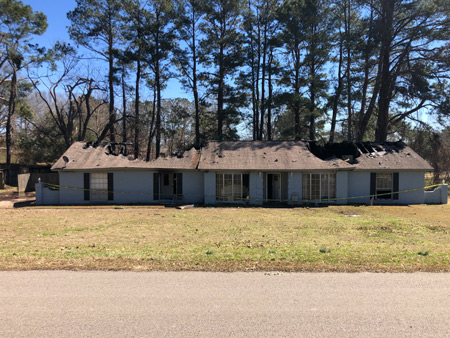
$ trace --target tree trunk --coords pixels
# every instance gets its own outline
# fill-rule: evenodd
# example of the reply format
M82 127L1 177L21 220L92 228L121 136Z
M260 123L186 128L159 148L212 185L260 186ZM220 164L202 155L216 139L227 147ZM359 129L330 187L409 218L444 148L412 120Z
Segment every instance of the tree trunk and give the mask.
M114 68L113 45L112 38L110 35L109 42L108 52L109 70L108 78L109 90L109 127L110 141L115 142L115 121L114 98Z
M309 106L310 114L309 136L310 140L314 141L315 139L315 118L314 113L315 115L316 101L315 103L316 96L316 92L315 79L316 75L315 70L316 72L315 66L314 59L313 57L311 61L312 63L310 67L310 76L311 80L310 87L310 108Z
M370 118L365 122L364 116L366 115L365 108L366 110L367 96L367 92L369 83L370 71L370 65L369 63L370 59L371 43L373 43L372 29L373 25L373 6L371 10L369 22L369 31L364 53L364 77L362 89L362 94L361 101L360 110L358 114L358 120L357 122L358 126L356 132L356 141L361 142L363 141L368 122ZM376 84L379 79L380 70L377 73ZM372 98L377 96L377 92L373 91Z
M200 128L199 105L199 100L197 82L197 63L196 38L196 34L195 20L193 20L193 28L192 26L193 32L192 36L193 68L193 78L192 76L193 86L194 103L195 111L195 145L196 149L199 149L201 144L200 137Z
M150 161L151 151L151 146L154 133L154 123L156 111L156 103L155 105L156 99L156 88L155 86L153 93L152 112L152 117L150 125L148 140L147 145L146 162Z
M347 63L346 67L347 87L347 141L350 142L352 141L352 123L353 119L352 114L352 95L351 91L352 87L351 78L351 57L350 34L350 23L351 13L350 0L345 0L345 6L347 7L345 10L345 24L347 44Z
M17 72L15 67L12 63L12 74L10 90L10 95L8 105L8 112L6 124L6 168L9 169L11 164L11 159L12 137L12 119L15 112L17 92ZM8 176L9 179L9 173Z
M257 39L256 43L257 47L256 67L255 72L256 76L255 81L255 94L256 100L255 105L255 122L256 128L255 132L256 138L254 139L258 139L260 134L260 130L259 126L260 126L259 120L260 102L260 93L259 86L260 78L261 44L261 27L258 19L257 26Z
M155 126L156 130L155 149L155 156L157 159L160 155L161 137L161 91L160 74L159 59L156 64L155 76L156 92L157 96L156 111L156 124Z
M338 107L342 90L342 75L343 53L343 41L341 37L339 44L339 53L338 76L338 86L336 87L334 99L333 101L332 116L330 132L329 143L334 143L335 135L335 130L336 126L337 118Z
M371 99L368 107L366 113L362 114L358 124L358 134L357 141L363 141L370 119L373 114L380 89L381 81L380 82L381 76L381 71L382 67L379 62L379 66Z
M389 109L390 104L391 84L392 86L390 67L391 45L394 4L394 0L382 0L382 10L383 18L382 25L381 56L380 60L382 69L381 74L380 92L378 100L378 117L375 135L375 140L378 142L385 142L387 138Z
M294 91L294 96L295 94L294 103L294 134L295 140L300 140L301 136L300 115L300 106L299 102L300 92L300 58L299 43L300 42L296 41L295 61L295 68Z
M259 135L258 139L261 140L263 139L264 129L265 106L265 93L266 71L266 66L267 44L267 24L266 22L264 26L263 37L262 66L261 87L261 101L260 122Z
M126 93L125 72L125 67L123 64L122 73L122 96L123 114L122 119L123 117L122 126L122 142L125 143L127 142L127 106ZM125 148L125 153L122 155L127 155L126 145Z
M224 115L223 117L224 95L224 59L224 49L223 44L221 44L219 54L219 62L218 95L218 101L217 120L218 118L217 133L218 141L223 141L223 123Z
M258 115L258 111L256 108L256 94L255 71L255 63L254 48L253 25L251 21L249 34L250 38L250 59L251 77L251 81L252 103L252 114L253 112L252 119L252 140L256 140L258 135L257 131L256 118L257 113ZM248 9L251 13L252 10L251 5L252 1L250 0L248 2Z
M268 96L268 104L267 125L267 140L271 141L272 139L272 95L273 91L272 78L272 69L273 55L273 51L271 47L270 51L268 67L268 91L269 89Z
M135 124L134 147L134 156L136 160L139 156L139 141L140 119L140 87L141 69L140 50L139 52L139 56L138 56L136 73L135 96Z

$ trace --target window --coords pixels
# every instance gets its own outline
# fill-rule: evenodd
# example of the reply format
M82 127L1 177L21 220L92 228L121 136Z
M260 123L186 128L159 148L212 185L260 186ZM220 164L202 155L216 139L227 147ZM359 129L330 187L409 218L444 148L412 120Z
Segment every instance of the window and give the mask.
M376 194L375 198L378 199L392 199L393 183L393 178L392 173L377 173L376 176Z
M90 177L91 200L96 201L107 201L108 199L108 177L107 173L92 173L91 172Z
M330 199L334 199L336 196L336 173L303 173L303 200L310 201L326 201Z
M242 201L248 199L249 193L249 174L216 174L216 201Z

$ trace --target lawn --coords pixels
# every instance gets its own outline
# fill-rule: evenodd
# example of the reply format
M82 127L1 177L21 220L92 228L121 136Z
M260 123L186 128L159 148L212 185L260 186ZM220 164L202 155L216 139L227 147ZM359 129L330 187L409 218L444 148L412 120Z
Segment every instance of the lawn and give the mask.
M119 206L115 207L32 207L13 209L0 209L0 270L34 269L129 270L137 271L154 270L194 270L227 271L277 270L286 271L450 271L450 205L413 206L334 206L319 208L295 208L291 209L259 208L199 208L180 210L172 208Z

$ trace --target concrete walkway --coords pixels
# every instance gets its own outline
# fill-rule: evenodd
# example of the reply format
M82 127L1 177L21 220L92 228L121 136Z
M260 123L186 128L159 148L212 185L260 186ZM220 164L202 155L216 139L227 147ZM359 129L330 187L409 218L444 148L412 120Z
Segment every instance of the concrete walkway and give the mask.
M30 272L0 272L0 337L90 337L160 336L175 337L222 337L227 336L252 337L450 337L450 274L415 273L411 274L335 273L231 273L163 272L136 273L130 272L89 272L34 271Z

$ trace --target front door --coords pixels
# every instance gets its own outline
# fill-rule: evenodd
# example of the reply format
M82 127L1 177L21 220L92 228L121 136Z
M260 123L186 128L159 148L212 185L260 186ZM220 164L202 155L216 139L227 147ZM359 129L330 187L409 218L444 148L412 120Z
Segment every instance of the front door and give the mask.
M277 173L278 174L267 174L267 197L269 202L272 201L280 201L281 199L281 174Z
M160 200L158 199L167 200L181 200L183 193L182 188L183 184L182 177L182 173L176 173L164 172L162 173L154 173L154 200Z

